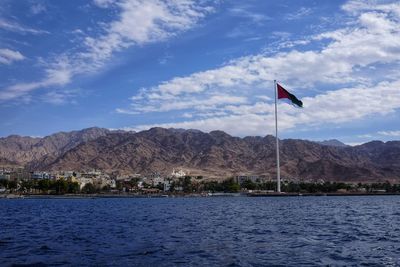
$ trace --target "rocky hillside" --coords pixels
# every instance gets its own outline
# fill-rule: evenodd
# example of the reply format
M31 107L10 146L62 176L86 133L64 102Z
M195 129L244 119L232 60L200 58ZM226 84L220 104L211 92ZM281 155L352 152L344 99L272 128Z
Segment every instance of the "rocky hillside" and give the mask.
M96 168L109 172L116 171L122 173L147 173L155 171L167 174L171 172L173 168L181 168L195 175L203 175L209 177L227 177L232 175L245 174L264 175L271 178L276 176L275 157L275 140L274 136L240 138L231 136L221 131L206 133L196 130L182 130L155 128L137 133L129 132L112 132L102 129L92 128L77 132L61 133L43 138L10 137L1 139L0 144L0 157L13 162L27 165L30 169L43 170L84 170ZM400 180L400 141L384 142L376 141L353 147L349 146L333 146L309 141L288 139L281 141L281 165L282 177L290 179L320 179L342 181L375 181Z
M61 132L42 138L24 137L16 135L12 135L5 138L0 138L0 164L5 165L19 165L23 166L32 163L41 161L49 157L54 159L62 155L66 152L80 144L96 139L109 133L110 130L98 128L90 128L79 131L65 132Z

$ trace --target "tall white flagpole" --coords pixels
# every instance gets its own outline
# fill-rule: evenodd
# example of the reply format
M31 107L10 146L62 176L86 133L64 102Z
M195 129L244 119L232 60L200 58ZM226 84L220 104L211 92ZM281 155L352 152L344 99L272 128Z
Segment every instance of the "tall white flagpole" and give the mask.
M276 153L277 171L277 192L280 193L281 191L280 170L279 151L279 145L278 132L277 107L277 101L278 97L277 92L277 83L275 79L274 81L275 100L275 117L276 135Z

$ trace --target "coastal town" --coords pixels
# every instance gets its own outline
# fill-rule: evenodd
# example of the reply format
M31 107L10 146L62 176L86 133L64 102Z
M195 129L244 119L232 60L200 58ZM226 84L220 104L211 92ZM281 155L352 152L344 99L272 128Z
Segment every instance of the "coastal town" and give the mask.
M243 194L255 196L274 195L276 188L276 182L263 176L251 175L239 175L220 180L215 180L200 176L192 176L181 169L173 169L167 176L155 171L147 174L132 174L126 175L108 174L99 170L83 171L29 171L21 167L0 167L0 196L5 196L65 195L91 195L95 194L116 196L120 195L127 196L219 196L237 194ZM283 179L282 184L283 192L291 194L394 194L400 193L400 185L387 182L377 183L350 183L325 181L321 179L317 181L306 181L297 179Z

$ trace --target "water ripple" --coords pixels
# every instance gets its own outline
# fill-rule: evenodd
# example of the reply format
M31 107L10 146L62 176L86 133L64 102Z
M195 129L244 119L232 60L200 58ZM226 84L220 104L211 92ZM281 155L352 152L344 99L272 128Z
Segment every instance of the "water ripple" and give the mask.
M385 266L400 266L400 208L400 196L380 196L376 197L306 197L292 198L189 198L145 199L44 199L0 200L0 257L2 266L175 266L263 266L268 265L281 266L296 265L313 266L317 265L350 266L368 265Z

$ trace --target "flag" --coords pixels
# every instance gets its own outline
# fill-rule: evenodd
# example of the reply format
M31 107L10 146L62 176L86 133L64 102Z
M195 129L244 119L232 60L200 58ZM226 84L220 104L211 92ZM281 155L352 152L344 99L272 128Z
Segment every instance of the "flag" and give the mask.
M290 100L291 100L291 102L299 107L303 107L303 103L294 95L290 93L279 84L277 84L278 98L279 99L286 98Z

